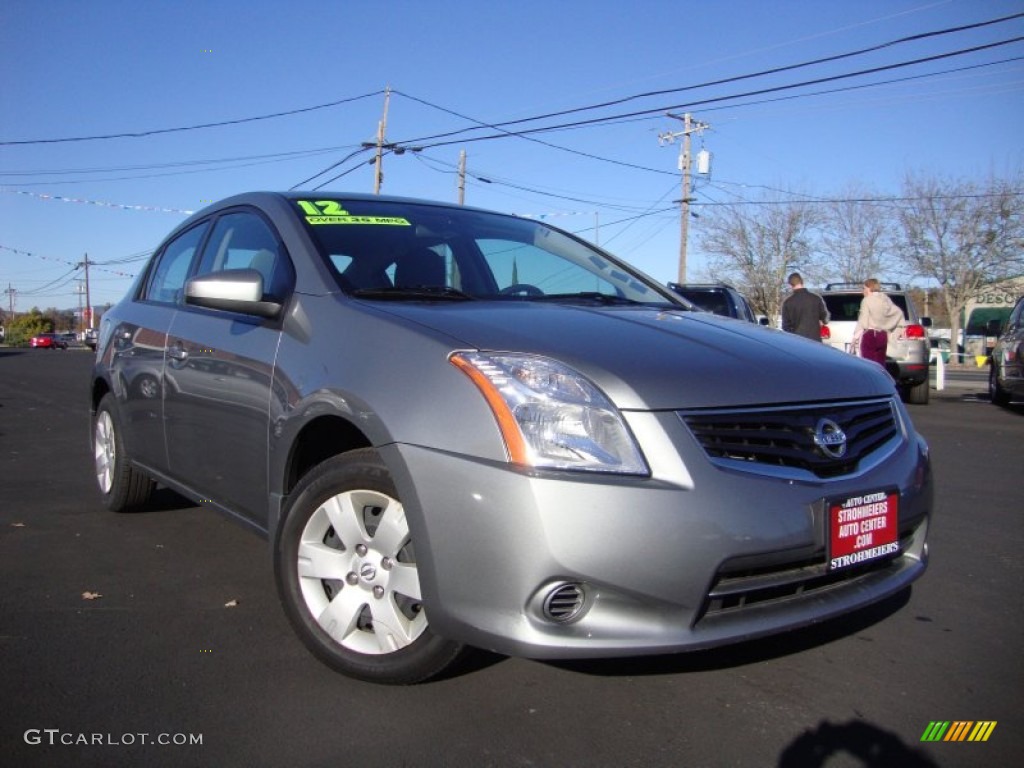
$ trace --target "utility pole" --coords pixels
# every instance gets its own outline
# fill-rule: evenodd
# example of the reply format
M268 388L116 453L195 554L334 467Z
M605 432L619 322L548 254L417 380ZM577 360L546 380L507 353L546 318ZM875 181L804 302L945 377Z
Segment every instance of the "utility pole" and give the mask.
M383 173L382 168L383 150L385 146L385 139L390 96L391 91L390 86L386 86L384 108L382 120L378 124L378 128L376 144L374 194L379 196L382 183Z
M8 288L4 292L8 295L9 305L9 315L12 320L15 315L14 306L15 308L15 298L17 290L12 287L10 282Z
M379 123L375 142L363 142L361 146L365 148L375 148L375 157L374 161L375 171L374 194L379 195L383 181L383 174L382 163L385 149L397 155L402 155L407 151L418 152L422 151L422 147L409 146L411 147L401 146L396 143L386 141L386 135L388 112L391 90L389 85L385 92L385 99L383 117Z
M693 120L691 114L678 115L667 113L668 116L683 122L683 130L678 132L669 132L658 135L659 143L664 144L674 143L677 138L682 138L679 159L679 168L682 174L680 209L680 241L678 267L678 283L685 283L686 279L688 228L691 201L690 192L692 156L691 151L691 134L700 133L711 125Z
M465 193L466 159L466 151L461 149L458 170L458 203L460 206L464 205Z
M79 321L76 331L83 332L85 329L85 316L83 310L84 284L82 280L76 278L76 292L78 297L79 313L78 311Z
M82 262L76 266L84 269L85 301L86 303L83 317L87 331L93 328L92 317L92 309L90 292L89 271L89 263L88 254L86 253Z

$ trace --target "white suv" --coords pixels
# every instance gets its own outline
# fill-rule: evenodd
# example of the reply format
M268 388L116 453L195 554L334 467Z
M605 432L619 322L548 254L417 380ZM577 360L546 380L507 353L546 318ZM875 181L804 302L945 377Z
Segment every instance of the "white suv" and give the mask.
M904 400L913 404L927 404L929 400L929 369L930 345L925 329L931 325L931 318L919 317L908 293L897 283L882 283L881 288L903 313L906 320L903 338L897 338L897 334L890 334L887 348L886 367L897 383ZM823 329L822 341L838 349L850 352L855 327L863 294L863 286L858 283L833 283L826 286L825 291L821 294L830 315L829 323Z

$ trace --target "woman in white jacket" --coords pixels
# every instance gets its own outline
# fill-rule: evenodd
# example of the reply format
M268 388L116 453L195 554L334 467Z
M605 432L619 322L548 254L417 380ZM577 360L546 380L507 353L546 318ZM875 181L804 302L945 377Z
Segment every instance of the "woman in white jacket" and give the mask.
M864 281L863 298L860 308L858 319L854 333L854 349L859 351L860 356L878 363L884 367L889 333L895 332L905 326L905 319L903 313L881 289L879 281L873 277Z

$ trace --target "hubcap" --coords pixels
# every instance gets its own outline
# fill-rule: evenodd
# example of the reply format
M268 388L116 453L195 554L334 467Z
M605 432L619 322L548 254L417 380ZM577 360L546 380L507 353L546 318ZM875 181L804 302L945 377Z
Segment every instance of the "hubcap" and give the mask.
M297 567L301 594L306 606L321 628L344 648L361 653L377 655L395 652L413 643L427 627L427 619L422 609L418 571L403 506L397 500L377 491L358 490L338 494L325 501L312 515L303 529L298 547Z
M110 414L104 410L97 417L94 436L94 456L97 481L101 492L105 494L109 493L112 487L116 454L113 423Z

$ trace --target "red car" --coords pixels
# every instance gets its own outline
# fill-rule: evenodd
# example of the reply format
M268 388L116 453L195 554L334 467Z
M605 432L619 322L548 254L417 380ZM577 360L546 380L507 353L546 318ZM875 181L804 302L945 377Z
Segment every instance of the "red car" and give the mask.
M55 333L43 333L31 338L30 345L34 348L67 349L68 345L66 341Z

